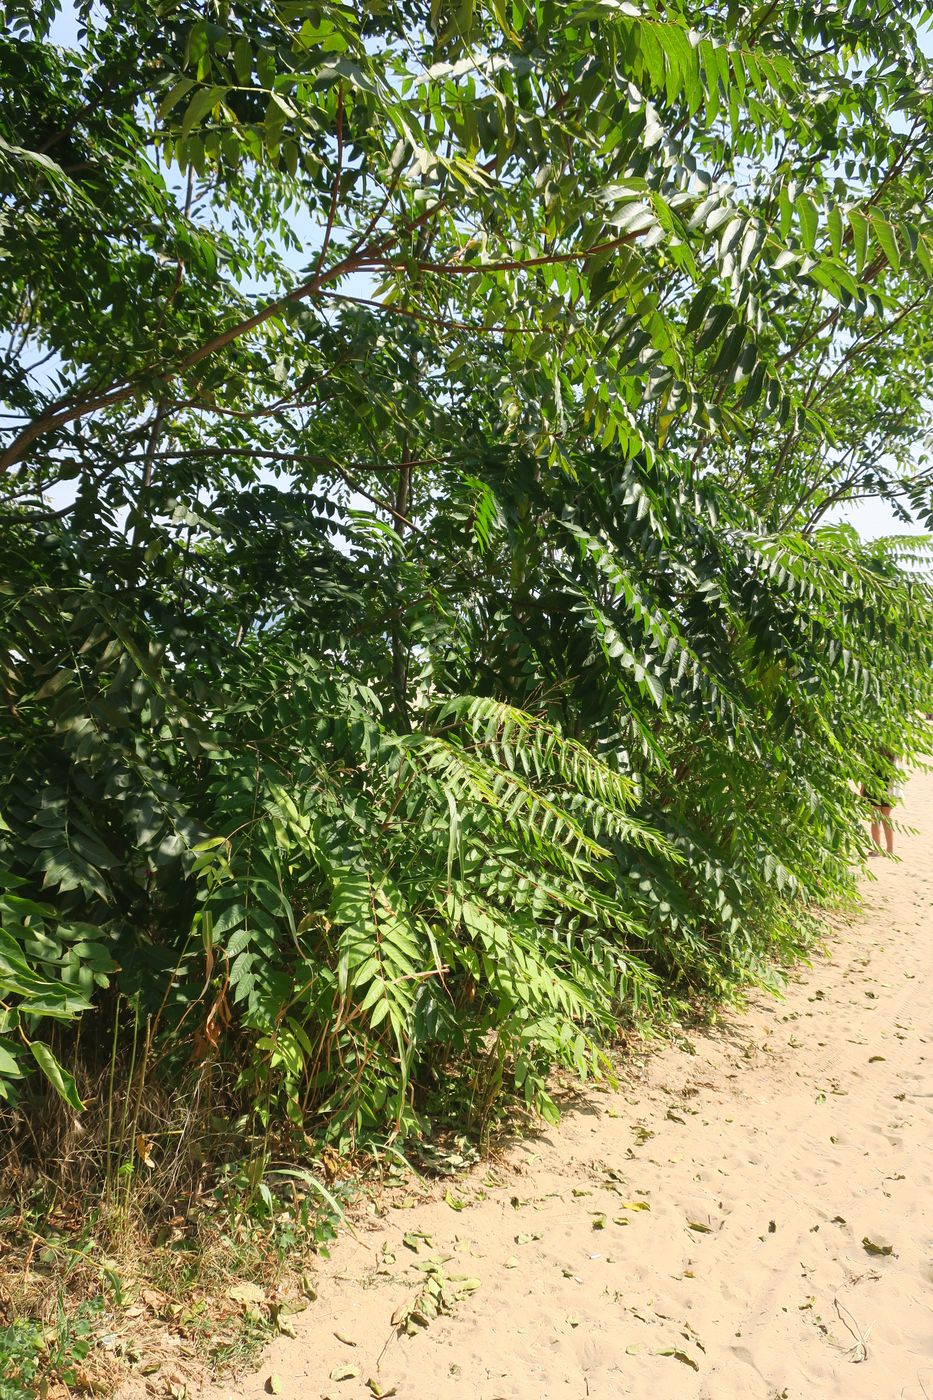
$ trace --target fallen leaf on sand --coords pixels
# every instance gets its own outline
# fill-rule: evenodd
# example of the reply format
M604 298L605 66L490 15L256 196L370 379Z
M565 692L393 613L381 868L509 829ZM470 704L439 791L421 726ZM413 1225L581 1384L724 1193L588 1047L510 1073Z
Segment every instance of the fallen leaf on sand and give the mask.
M862 1241L864 1249L871 1255L880 1256L889 1256L893 1254L893 1246L879 1241L873 1241L867 1235Z
M393 1384L387 1384L383 1385L378 1379L372 1377L366 1380L366 1386L377 1400L385 1400L397 1394L397 1387Z
M663 1349L656 1352L655 1355L662 1356L670 1356L697 1371L700 1369L698 1363L685 1352L679 1349Z
M279 1334L292 1338L294 1338L298 1335L289 1318L289 1310L281 1305L273 1305L271 1309L273 1323Z
M343 1365L335 1368L330 1374L330 1379L338 1382L358 1378L361 1373L359 1367L354 1365Z
M265 1387L267 1393L274 1395L279 1395L282 1391L282 1382L280 1376L273 1372L266 1380Z

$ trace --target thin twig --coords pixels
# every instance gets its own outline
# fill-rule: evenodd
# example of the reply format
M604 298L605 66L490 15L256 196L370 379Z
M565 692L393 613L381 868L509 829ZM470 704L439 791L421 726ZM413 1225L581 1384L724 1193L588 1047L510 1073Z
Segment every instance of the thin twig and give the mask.
M848 1349L849 1351L859 1353L852 1357L853 1364L858 1364L867 1360L868 1352L866 1338L853 1314L841 1304L837 1295L833 1300L835 1309L840 1320L855 1340L855 1346ZM842 1314L846 1311L852 1320L851 1325Z
M440 275L481 275L502 271L518 271L530 268L583 261L603 253L615 250L628 244L648 232L646 230L630 233L588 248L559 253L546 253L533 258L518 260L505 260L480 264L434 263L430 262L396 263L388 259L374 258L367 265L397 272L409 272L413 269Z
M342 84L338 89L337 100L336 139L336 165L330 207L322 245L317 262L316 273L320 273L330 244L339 201L340 185L343 172L343 157L344 141L343 137L344 103Z

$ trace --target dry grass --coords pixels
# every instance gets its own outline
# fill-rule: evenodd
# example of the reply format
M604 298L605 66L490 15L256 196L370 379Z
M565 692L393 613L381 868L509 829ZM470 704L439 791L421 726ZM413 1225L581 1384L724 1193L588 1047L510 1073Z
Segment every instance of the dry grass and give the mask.
M179 1395L195 1372L233 1370L248 1363L301 1302L303 1272L314 1252L333 1235L334 1219L326 1198L347 1193L334 1179L343 1166L307 1142L304 1180L276 1175L276 1165L295 1161L295 1143L285 1159L282 1144L250 1135L247 1124L229 1115L231 1073L210 1062L194 1069L177 1092L167 1096L156 1083L106 1070L76 1075L86 1110L79 1116L49 1092L24 1100L0 1119L2 1190L0 1198L0 1391L6 1400L33 1400L33 1396L108 1395L120 1379L136 1375L140 1394Z
M409 1161L391 1147L379 1161L359 1154L349 1161L321 1143L277 1140L254 1131L236 1106L233 1068L208 1060L189 1067L170 1094L162 1088L154 1066L71 1064L85 1109L80 1115L43 1087L0 1115L0 1394L4 1400L33 1400L37 1392L50 1400L79 1395L109 1395L120 1382L122 1395L180 1398L195 1378L245 1369L302 1304L314 1255L333 1235L337 1213L365 1179L371 1209L378 1209L379 1181L411 1184ZM437 1179L459 1174L478 1157L475 1144L454 1127L436 1127L432 1140L411 1145L411 1169ZM535 1131L530 1117L493 1092L483 1106L479 1137L492 1156L515 1135ZM18 1379L10 1331L25 1324L42 1364L38 1379Z

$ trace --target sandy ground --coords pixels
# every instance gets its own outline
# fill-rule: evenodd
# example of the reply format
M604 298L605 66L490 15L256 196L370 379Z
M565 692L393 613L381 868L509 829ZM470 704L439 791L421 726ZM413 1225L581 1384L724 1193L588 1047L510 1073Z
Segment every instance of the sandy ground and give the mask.
M897 1400L933 1400L933 1080L929 1074L933 1023L933 776L917 776L909 785L904 816L920 830L899 840L900 863L873 860L864 916L837 929L829 953L796 976L783 1003L757 995L743 1014L646 1059L617 1092L591 1092L551 1131L523 1142L492 1170L484 1166L449 1189L458 1211L436 1189L431 1200L407 1191L340 1241L317 1279L318 1299L295 1319L296 1338L277 1341L257 1375L199 1393L207 1400L253 1400L272 1391L287 1400L355 1400L394 1393L402 1400L578 1400L625 1396L669 1400ZM400 1336L391 1319L411 1304L431 1272L444 1279L454 1311ZM479 1283L457 1290L457 1275Z

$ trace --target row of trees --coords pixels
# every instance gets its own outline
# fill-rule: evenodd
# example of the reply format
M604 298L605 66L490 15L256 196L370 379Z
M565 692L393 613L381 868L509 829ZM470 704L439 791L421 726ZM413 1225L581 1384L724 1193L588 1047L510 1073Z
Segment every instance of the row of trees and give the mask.
M874 495L923 523L933 519L924 444L931 361L933 73L917 38L924 7L628 0L374 0L358 5L297 0L81 0L71 17L49 1L9 5L0 50L2 577L0 581L0 1092L35 1105L46 1079L71 1106L121 1093L120 1126L177 1163L192 1142L165 1135L143 1086L239 1107L266 1128L322 1129L337 1139L416 1129L425 1106L449 1096L481 1127L504 1087L546 1113L553 1065L595 1073L620 1020L676 1012L696 996L722 997L807 947L812 903L849 896L864 841L857 788L881 748L917 753L933 658L933 597L905 549L824 522L836 504Z

